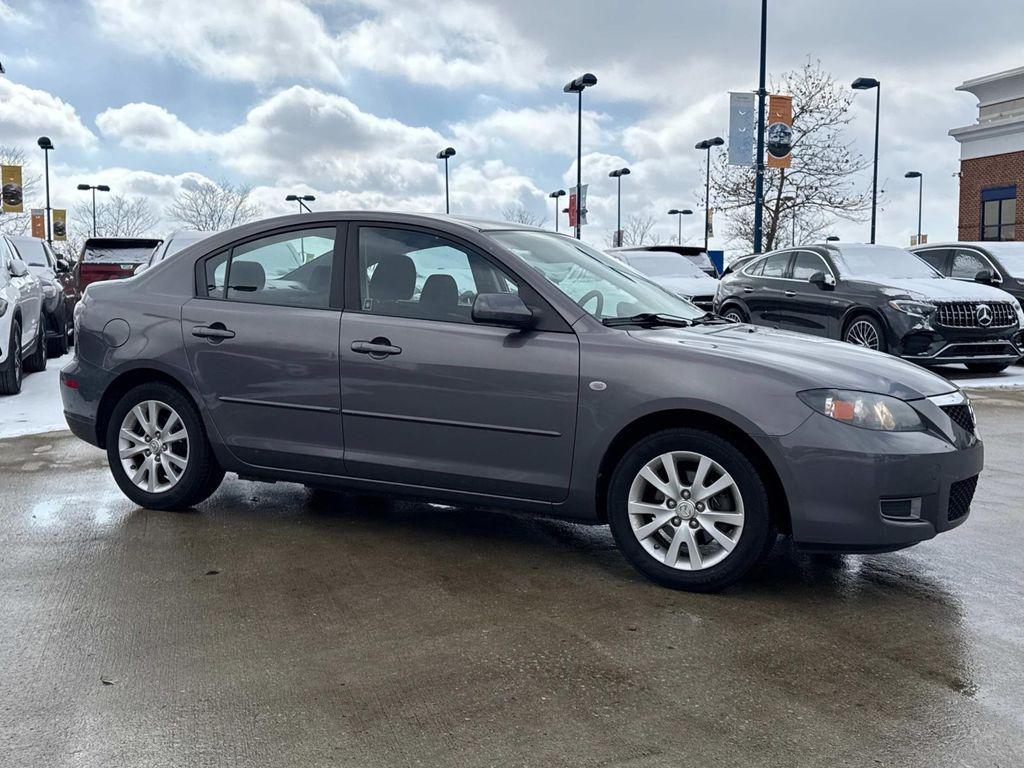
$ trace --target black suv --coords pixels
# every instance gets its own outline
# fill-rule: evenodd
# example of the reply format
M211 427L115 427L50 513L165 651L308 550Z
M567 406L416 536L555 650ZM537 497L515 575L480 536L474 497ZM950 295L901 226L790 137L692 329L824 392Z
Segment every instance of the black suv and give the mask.
M926 261L943 275L958 280L993 285L1012 295L1020 302L1024 302L1024 242L991 242L962 242L942 244L930 244L912 248L912 252Z
M903 249L889 246L832 243L773 251L722 278L715 300L715 310L730 319L823 336L891 353L923 365L963 363L972 371L998 372L1015 362L1024 354L1024 314L1016 298L990 285L945 279L921 259Z

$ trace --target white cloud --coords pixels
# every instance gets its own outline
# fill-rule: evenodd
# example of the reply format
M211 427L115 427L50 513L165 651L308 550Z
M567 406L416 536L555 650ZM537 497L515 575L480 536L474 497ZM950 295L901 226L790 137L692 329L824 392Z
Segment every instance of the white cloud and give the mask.
M32 23L28 16L14 9L4 0L0 0L0 23L13 25L28 26Z
M479 153L487 152L500 153L516 152L525 149L540 152L550 152L571 155L575 153L577 124L577 108L562 104L548 108L529 107L515 110L500 108L477 120L455 124L452 129L460 147ZM589 145L604 144L612 139L608 126L611 121L608 114L586 109L583 114L583 133Z
M117 141L126 148L141 151L168 152L200 152L208 146L210 136L193 130L177 117L162 107L147 103L131 103L121 107L108 109L97 116L96 124L103 136Z
M96 138L84 125L73 107L46 91L30 88L0 76L0 139L5 143L34 143L38 137L45 135L50 137L57 146L62 144L85 147L92 146Z

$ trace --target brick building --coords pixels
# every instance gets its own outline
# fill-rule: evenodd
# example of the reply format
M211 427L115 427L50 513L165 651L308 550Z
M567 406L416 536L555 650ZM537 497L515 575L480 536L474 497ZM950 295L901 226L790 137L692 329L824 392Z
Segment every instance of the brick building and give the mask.
M977 122L971 125L952 129L948 133L961 144L961 165L958 238L963 241L990 240L1024 240L1024 200L1017 199L1024 194L1024 66L1015 69L966 81L956 89L977 96L979 113Z

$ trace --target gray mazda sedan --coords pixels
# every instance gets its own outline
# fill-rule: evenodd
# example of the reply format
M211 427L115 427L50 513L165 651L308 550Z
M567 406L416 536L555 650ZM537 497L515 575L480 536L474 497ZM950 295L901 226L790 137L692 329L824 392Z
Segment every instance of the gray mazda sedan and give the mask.
M967 397L944 378L874 350L716 319L570 237L518 225L435 216L345 212L305 214L263 221L211 236L130 279L92 284L76 309L76 355L60 374L65 416L75 435L106 450L115 480L129 499L146 508L187 509L212 495L227 471L246 479L403 494L437 501L516 509L610 526L621 551L643 574L669 587L706 591L724 588L749 572L782 532L806 548L875 553L907 547L965 522L984 455Z

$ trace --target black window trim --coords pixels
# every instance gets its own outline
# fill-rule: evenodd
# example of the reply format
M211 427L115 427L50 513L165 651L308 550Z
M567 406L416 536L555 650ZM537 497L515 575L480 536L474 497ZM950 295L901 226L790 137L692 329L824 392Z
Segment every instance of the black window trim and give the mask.
M345 251L348 240L349 221L327 221L296 226L281 227L252 234L196 259L194 270L194 292L195 298L228 303L338 312L342 311L344 288L344 277ZM235 249L248 243L293 232L298 232L312 229L335 229L335 238L331 263L331 282L328 307L312 307L308 305L255 302L227 298L226 291L230 276L230 267ZM206 278L206 263L223 255L227 254L224 295L218 296L209 294Z
M838 281L834 270L824 255L817 251L806 247L798 247L794 252L787 269L788 279L800 283L805 283L809 281L793 277L793 273L796 265L796 260L801 253L808 253L818 258L818 259L825 268L825 272L831 275L834 280Z
M1002 273L995 265L993 260L988 254L977 248L970 246L955 246L949 249L949 254L947 259L949 272L945 276L950 278L967 282L973 282L973 278L954 277L952 274L956 252L962 250L971 252L979 256L982 262L987 263L994 275L998 277L1000 281L1004 280Z

